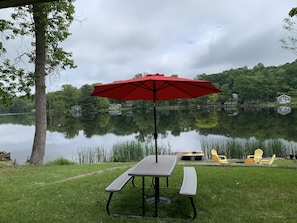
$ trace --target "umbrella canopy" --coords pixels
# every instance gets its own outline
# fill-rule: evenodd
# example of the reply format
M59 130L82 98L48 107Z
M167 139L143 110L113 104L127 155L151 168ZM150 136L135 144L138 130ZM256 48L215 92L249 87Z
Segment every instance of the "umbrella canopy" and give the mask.
M133 78L128 80L118 81L107 84L96 85L92 94L92 96L96 96L105 97L111 98L119 100L151 100L155 101L168 100L182 98L194 98L213 93L217 93L221 91L212 85L211 81L197 80L193 80L184 78L180 78L171 76L165 76L162 74L150 74L143 77L137 78Z
M221 92L210 81L198 80L194 80L183 78L176 77L172 76L165 76L162 74L150 74L143 77L137 78L133 78L128 80L118 81L107 84L103 84L95 85L93 90L92 96L106 97L118 100L150 100L154 101L154 122L155 130L154 134L156 155L156 162L158 162L157 155L157 137L156 114L156 109L155 102L158 101L175 99L184 98L195 98L212 93L216 93Z

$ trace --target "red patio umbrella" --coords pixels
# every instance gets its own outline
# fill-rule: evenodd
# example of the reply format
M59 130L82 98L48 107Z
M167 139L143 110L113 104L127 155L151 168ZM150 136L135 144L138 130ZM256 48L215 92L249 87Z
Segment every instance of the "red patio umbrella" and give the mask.
M184 98L195 98L212 93L216 93L221 92L210 81L200 80L195 80L170 76L165 76L162 74L150 74L143 77L137 78L133 78L128 80L118 81L107 84L103 84L95 85L93 90L92 96L106 97L118 100L150 100L154 102L154 124L155 130L154 134L155 144L155 148L156 162L158 162L157 149L157 136L156 113L156 109L155 102L158 101L175 99Z

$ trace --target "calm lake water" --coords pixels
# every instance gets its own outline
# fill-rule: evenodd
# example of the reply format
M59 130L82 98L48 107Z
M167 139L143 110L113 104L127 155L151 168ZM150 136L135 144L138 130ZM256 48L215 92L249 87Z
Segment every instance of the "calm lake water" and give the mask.
M204 143L219 143L231 138L241 140L259 139L263 140L272 139L279 139L283 140L290 150L295 148L297 140L295 123L297 113L292 109L287 108L283 109L286 113L281 115L280 110L271 108L267 109L250 109L243 110L224 110L218 111L206 110L200 111L194 110L174 111L158 111L158 145L164 145L170 148L172 152L193 151L201 151ZM113 145L122 142L137 140L144 142L153 144L152 132L154 131L153 126L153 117L151 111L138 111L132 113L128 112L118 116L111 116L107 114L103 114L86 119L59 117L49 118L47 136L45 162L53 160L61 157L77 161L79 151L89 149L93 149L99 147L103 148L108 152L112 149ZM17 163L22 164L30 157L33 141L35 129L34 122L34 117L31 113L30 115L0 115L0 151L11 152L11 159L16 159Z
M119 136L110 133L100 136L93 136L89 138L85 136L83 131L79 131L78 135L71 139L66 139L63 133L53 132L48 131L47 134L45 161L50 161L62 157L72 160L77 160L78 152L90 148L102 147L109 151L111 150L113 145L117 143L133 140L135 139L136 134L133 134L125 136ZM30 157L35 129L35 126L28 126L8 124L0 125L0 151L11 152L11 158L17 160L17 163L21 164L25 163L28 157ZM169 131L165 138L158 137L158 145L170 145L172 151L200 151L201 149L200 139L206 136L200 136L196 131L184 132L179 136L173 136ZM210 134L208 137L212 137Z

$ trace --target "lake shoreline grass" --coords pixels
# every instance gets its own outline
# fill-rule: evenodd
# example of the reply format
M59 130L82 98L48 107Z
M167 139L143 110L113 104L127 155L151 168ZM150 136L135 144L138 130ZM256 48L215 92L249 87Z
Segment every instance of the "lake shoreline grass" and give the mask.
M223 165L214 164L210 161L179 161L169 181L169 189L161 189L161 193L172 199L172 204L159 207L160 217L187 218L192 214L189 199L177 195L182 181L182 167L187 166L195 166L198 178L198 186L197 195L194 200L198 211L197 218L194 222L295 222L297 218L297 191L295 187L297 183L296 170L297 164L295 160L278 159L273 166L246 165L234 163ZM129 222L169 222L160 220L115 218L107 215L105 208L108 196L104 189L118 176L132 166L136 162L118 162L114 163L60 165L50 164L39 166L33 166L29 165L4 167L0 165L1 190L0 197L1 203L0 222ZM129 182L121 192L116 193L113 198L110 210L115 213L130 214L141 214L141 188L134 188ZM147 216L152 217L154 213L154 207L146 204ZM153 190L147 190L146 197L153 196ZM136 185L141 185L141 179L136 179ZM165 186L165 181L161 180L161 185ZM152 182L147 180L148 187Z

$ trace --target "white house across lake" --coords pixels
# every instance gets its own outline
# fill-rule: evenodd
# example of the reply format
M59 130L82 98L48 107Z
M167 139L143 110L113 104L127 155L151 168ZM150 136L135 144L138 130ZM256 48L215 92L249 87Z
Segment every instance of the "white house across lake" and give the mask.
M275 99L277 99L277 103L282 104L290 103L291 101L291 97L287 95L283 94L279 96Z

